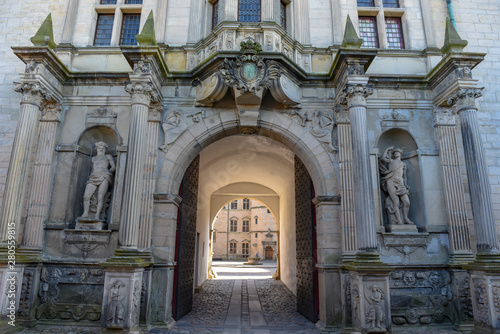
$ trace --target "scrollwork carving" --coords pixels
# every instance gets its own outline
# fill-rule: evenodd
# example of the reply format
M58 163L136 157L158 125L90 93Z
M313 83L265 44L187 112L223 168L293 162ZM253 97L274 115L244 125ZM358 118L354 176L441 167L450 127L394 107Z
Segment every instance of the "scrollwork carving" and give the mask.
M460 89L458 90L448 98L447 103L451 106L455 105L457 108L458 113L463 109L467 109L476 108L475 99L482 96L482 88L472 88L468 89Z

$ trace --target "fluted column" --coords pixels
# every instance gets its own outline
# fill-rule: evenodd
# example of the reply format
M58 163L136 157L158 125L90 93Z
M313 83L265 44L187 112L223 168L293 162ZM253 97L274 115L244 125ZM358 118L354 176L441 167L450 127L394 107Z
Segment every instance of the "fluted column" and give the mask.
M369 149L368 135L366 122L366 97L373 93L373 89L369 86L359 84L346 87L344 91L344 99L347 101L351 124L351 138L353 158L352 162L353 174L355 180L354 185L354 196L356 221L357 241L357 245L358 251L374 251L377 247L375 214Z
M261 20L264 21L275 21L276 19L274 15L274 5L276 1L274 0L261 0Z
M132 108L130 120L127 157L124 194L123 201L123 209L119 237L119 244L122 249L137 249L138 243L138 236L139 222L143 185L143 181L147 128L148 112L151 101L158 101L158 95L154 90L150 83L137 82L126 85L125 90L132 95Z
M39 124L38 139L33 168L31 175L31 183L27 208L27 214L22 243L22 248L41 250L43 245L43 235L44 223L47 218L49 205L51 181L52 177L53 163L61 106L57 103L46 103L42 105L41 111L42 115Z
M450 110L435 110L434 115L434 121L439 148L443 181L443 189L447 214L447 218L449 227L450 251L451 260L461 262L472 255L470 241L469 230L467 220L467 213L461 177L460 164L456 135L456 115Z
M4 243L8 240L10 231L15 231L16 240L21 217L21 211L24 206L24 196L26 187L27 173L30 168L30 157L40 112L40 107L43 100L50 100L50 95L46 89L36 82L30 83L22 83L16 84L15 91L22 93L22 97L20 109L20 114L13 145L6 183L0 223L0 242Z
M354 203L354 188L352 162L351 126L348 111L338 111L335 117L335 121L337 125L338 135L338 151L340 184L341 202L341 217L343 234L342 239L342 251L343 255L356 253L357 249L356 232L356 219Z
M461 122L462 137L465 154L465 159L473 214L477 237L477 248L479 253L498 253L498 245L496 237L495 221L494 221L490 186L488 180L488 174L477 116L477 110L475 99L482 96L481 89L459 89L448 101L449 104L456 105Z
M156 165L158 146L158 134L159 124L161 120L161 112L162 108L161 104L155 104L150 110L147 125L147 133L146 154L144 166L144 177L142 191L141 210L139 224L139 234L138 249L149 249L151 246L151 236L153 216L153 204L154 188L156 181Z

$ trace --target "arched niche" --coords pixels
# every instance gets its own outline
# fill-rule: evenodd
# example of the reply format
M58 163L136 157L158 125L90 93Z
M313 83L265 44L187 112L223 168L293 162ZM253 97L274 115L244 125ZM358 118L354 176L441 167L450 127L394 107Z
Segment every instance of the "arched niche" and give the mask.
M117 165L113 184L111 184L108 190L111 194L111 200L106 210L106 220L108 224L111 222L112 210L112 204L115 200L113 194L118 178L117 146L121 145L121 137L112 129L105 126L95 126L85 130L79 137L76 147L75 158L73 165L73 179L74 203L67 203L73 208L70 217L72 217L70 226L73 227L76 219L83 213L83 197L87 181L91 171L91 159L96 154L94 146L95 142L104 141L108 146L106 154L111 154L113 157L116 165Z
M401 159L406 165L406 170L407 182L410 192L409 197L410 201L409 218L417 227L419 232L425 232L427 225L425 210L424 195L422 181L420 160L418 146L412 135L406 130L397 128L393 128L382 133L378 139L377 144L379 151L377 163L380 163L380 158L388 147L392 146L403 149L403 155ZM382 217L382 222L384 226L388 226L388 216L385 207L385 203L387 196L386 192L381 189L381 177L379 167L377 164L378 178L378 183L380 194L380 201Z

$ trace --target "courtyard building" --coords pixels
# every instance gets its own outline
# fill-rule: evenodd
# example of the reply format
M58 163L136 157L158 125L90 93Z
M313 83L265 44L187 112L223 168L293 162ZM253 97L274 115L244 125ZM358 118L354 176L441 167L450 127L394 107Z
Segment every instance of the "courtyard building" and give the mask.
M500 156L499 7L495 0L44 0L3 1L0 7L0 258L0 332L9 333L21 329L50 332L76 326L95 333L168 332L193 309L193 295L214 276L214 260L259 258L276 260L276 284L244 281L220 285L243 296L265 295L269 286L279 286L287 300L296 301L296 310L319 331L334 332L387 333L425 328L493 333L500 330ZM275 317L261 312L270 325Z

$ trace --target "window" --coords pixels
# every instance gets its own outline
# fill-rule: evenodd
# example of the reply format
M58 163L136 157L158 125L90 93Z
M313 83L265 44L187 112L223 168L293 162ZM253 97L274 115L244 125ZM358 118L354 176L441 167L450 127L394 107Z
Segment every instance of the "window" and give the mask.
M271 210L267 209L267 213L270 213L270 211Z
M101 4L116 4L117 0L101 0L100 3Z
M216 231L213 231L213 241L215 244L216 240Z
M242 255L244 258L248 258L249 256L249 243L247 242L243 242L242 245Z
M399 4L398 0L383 0L383 6L387 8L399 8Z
M373 0L357 0L357 6L360 7L374 7L374 5ZM387 0L383 0L385 1Z
M234 255L236 254L237 243L235 242L230 242L229 250L229 254Z
M255 220L255 224L258 224L258 218L256 215Z
M385 24L387 37L388 49L404 49L404 44L400 18L393 18L385 17Z
M142 4L143 2L143 0L126 0L125 3L126 4Z
M250 206L249 199L243 199L243 210L249 210L250 208Z
M249 232L249 220L243 220L242 223L242 232Z
M94 45L99 46L107 46L111 44L111 38L114 18L114 14L98 14L97 24Z
M239 21L242 22L260 22L260 0L240 0L239 3Z
M237 220L235 219L231 219L230 222L230 232L237 232Z
M374 17L359 17L359 23L360 37L363 38L363 43L361 47L368 48L378 48L378 36L376 28L376 22Z
M216 0L213 4L212 21L212 29L216 27L218 25L219 21L219 13L218 15L219 9L219 0Z
M286 28L286 4L282 1L280 1L280 24L285 30Z
M258 233L255 233L255 238L258 238Z
M136 14L124 14L123 16L121 38L120 45L137 45L136 35L139 33L140 15Z
M238 208L238 204L237 200L233 201L231 203L231 209L236 210Z

